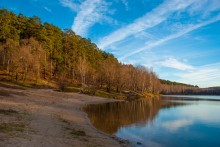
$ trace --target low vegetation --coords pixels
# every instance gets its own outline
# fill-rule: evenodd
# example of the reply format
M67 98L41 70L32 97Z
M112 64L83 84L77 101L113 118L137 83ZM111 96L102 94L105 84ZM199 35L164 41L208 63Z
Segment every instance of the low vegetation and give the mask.
M0 116L2 119L0 121L0 133L2 133L6 135L16 135L16 134L24 132L28 125L27 113L21 113L15 110L9 109L0 109Z
M23 132L25 130L26 126L26 124L24 123L0 123L0 132L9 134L17 132Z
M71 122L67 120L60 117L58 117L59 120L64 123L63 125L63 129L69 134L73 137L76 138L77 138L84 141L88 141L87 138L89 137L86 133L86 132L78 128L79 129L75 129L73 126L72 124L71 126Z

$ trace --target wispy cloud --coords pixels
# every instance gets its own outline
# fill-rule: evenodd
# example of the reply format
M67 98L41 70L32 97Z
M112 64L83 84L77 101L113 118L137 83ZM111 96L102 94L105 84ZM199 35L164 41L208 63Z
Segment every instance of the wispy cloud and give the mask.
M214 64L210 64L198 67L196 67L192 70L190 70L187 72L178 73L175 75L179 77L179 81L182 82L188 81L195 85L196 84L202 87L217 86L219 86L220 72L220 63L216 63Z
M108 6L111 4L103 0L84 0L86 1L79 0L75 0L74 2L71 0L60 0L62 6L70 8L73 11L77 13L74 19L72 27L71 27L74 32L77 32L75 33L84 37L88 35L87 34L90 28L91 27L95 24L104 22L104 21L108 23L115 23L116 21L106 15L114 13L108 9Z
M125 7L128 12L129 6L128 5L128 1L126 0L121 0Z
M220 14L210 20L202 22L202 23L194 25L193 24L187 25L183 29L178 32L174 34L172 34L156 41L150 43L148 42L144 47L137 49L134 51L129 53L124 56L119 58L119 60L122 60L128 57L138 53L145 50L150 49L154 47L158 46L166 42L180 37L201 27L205 26L212 23L216 22L220 20Z
M188 70L193 69L193 66L189 65L185 63L181 62L174 58L169 58L164 61L160 62L161 65L167 67L173 68L181 70Z
M181 111L178 111L179 116L181 116L185 118L187 118L187 120L194 120L192 121L198 123L202 124L206 123L207 124L218 124L220 120L220 117L216 117L216 112L220 111L219 110L219 106L218 103L214 102L211 104L210 102L209 105L205 104L207 105L200 104L203 106L201 107L181 107L183 108L179 110Z
M203 0L201 1L197 1L199 2L195 3L192 5L191 6L188 11L189 11L189 14L193 15L197 14L201 14L201 10L202 12L202 17L205 18L210 16L211 12L215 11L219 11L220 9L220 4L219 0ZM204 8L205 6L205 10Z
M43 8L47 11L51 13L53 11L51 9L45 6Z
M72 0L60 0L60 3L65 7L67 7L71 9L71 10L76 12L79 11L79 4L75 3L74 4Z
M162 123L162 126L167 129L171 131L172 132L178 131L178 129L185 127L186 127L193 124L193 121L192 120L188 120L182 119L183 120L178 120L166 122Z
M103 0L85 0L80 6L80 11L78 12L76 18L75 16L74 22L72 26L72 30L76 32L78 34L84 36L86 36L89 29L92 26L96 23L100 22L105 19L106 19L106 15L105 15L108 11L108 6L109 4Z
M130 36L145 30L149 28L151 28L159 24L167 19L172 13L177 11L182 10L189 6L194 2L196 2L193 0L166 0L166 1L150 12L146 13L144 16L137 19L132 23L120 29L115 31L109 35L99 40L98 46L102 49L104 50L105 49L110 45L117 42L122 40Z

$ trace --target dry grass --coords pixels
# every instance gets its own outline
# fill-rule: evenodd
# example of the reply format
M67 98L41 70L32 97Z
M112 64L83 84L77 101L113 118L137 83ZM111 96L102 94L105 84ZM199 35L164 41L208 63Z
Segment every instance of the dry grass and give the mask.
M8 88L13 89L25 90L25 88L20 86L15 85L10 83L4 83L0 82L0 87Z
M126 99L127 98L124 94L120 93L114 93L116 92L109 93L105 91L101 90L97 90L95 94L96 96L108 98L121 99Z
M10 134L14 132L23 132L25 129L27 125L26 123L22 122L16 122L12 123L0 123L0 131L1 133L5 133Z
M10 109L0 109L0 116L4 118L1 120L0 121L0 133L2 133L6 135L13 135L17 134L21 132L24 132L28 125L27 114L25 113L20 113L17 111Z
M85 141L87 141L86 137L88 137L88 136L85 132L85 131L78 129L73 128L73 125L71 125L71 122L67 120L60 117L59 116L59 120L64 123L64 127L63 125L64 130L66 130L71 136L75 137L80 138Z

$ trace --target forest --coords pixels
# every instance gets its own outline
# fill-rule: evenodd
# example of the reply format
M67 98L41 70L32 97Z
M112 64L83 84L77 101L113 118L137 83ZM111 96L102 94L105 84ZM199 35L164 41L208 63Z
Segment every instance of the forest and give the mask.
M160 79L161 85L161 89L160 93L163 94L170 94L187 95L220 95L220 87L212 87L204 88L200 88L196 85L192 85L176 82L174 82L167 80Z
M129 64L120 63L112 54L105 52L100 49L89 39L84 38L76 34L71 29L61 29L47 22L42 23L41 19L37 16L27 17L21 14L16 14L5 9L0 9L0 80L5 80L23 83L31 82L37 84L46 83L44 81L56 83L62 91L69 85L73 85L76 87L83 87L89 89L89 92L94 92L98 89L111 93L113 92L120 93L127 91L131 91L137 93L150 93L157 94L161 93L165 94L182 93L189 93L200 89L196 86L177 83L176 84L167 82L160 80L154 71L142 66L136 66Z

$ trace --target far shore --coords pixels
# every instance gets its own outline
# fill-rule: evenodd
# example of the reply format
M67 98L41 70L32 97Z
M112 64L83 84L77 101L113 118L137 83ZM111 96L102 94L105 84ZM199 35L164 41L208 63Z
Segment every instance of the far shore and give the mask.
M46 147L107 147L116 147L131 146L129 142L112 135L107 134L100 131L93 127L86 113L82 111L83 106L89 104L109 102L113 102L118 100L97 97L74 93L66 93L54 91L53 89L39 89L25 88L11 84L9 85L0 85L0 146L9 147L13 146L20 147L37 147L41 146Z

